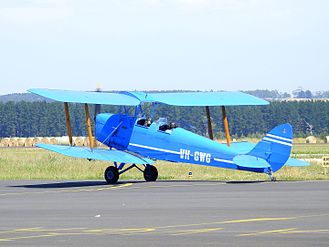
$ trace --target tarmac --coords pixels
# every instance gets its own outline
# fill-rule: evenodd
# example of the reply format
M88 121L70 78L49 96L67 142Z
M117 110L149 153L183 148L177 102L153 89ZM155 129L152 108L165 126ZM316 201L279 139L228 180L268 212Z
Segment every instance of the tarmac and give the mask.
M0 246L170 246L325 246L329 246L329 181L289 182L285 181L269 182L260 181L248 182L188 181L163 181L153 182L125 181L115 185L107 185L102 181L0 181Z

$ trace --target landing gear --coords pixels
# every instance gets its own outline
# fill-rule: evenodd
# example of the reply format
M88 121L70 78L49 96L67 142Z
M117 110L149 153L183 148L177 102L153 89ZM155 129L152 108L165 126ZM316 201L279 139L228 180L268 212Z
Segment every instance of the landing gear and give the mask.
M145 169L143 170L139 167L134 164L133 164L128 167L124 169L125 163L122 163L118 165L115 161L114 166L110 166L106 169L104 173L104 177L107 183L110 184L114 184L118 181L120 174L124 173L129 170L133 168L135 168L142 172L146 181L155 181L158 177L158 172L155 166L147 164L148 165L144 165Z
M143 172L144 176L144 179L149 182L150 181L156 181L156 180L158 177L158 172L155 166L151 165L147 165L144 170Z
M119 173L118 168L113 166L110 166L105 170L104 175L105 179L108 184L113 184L117 183L117 182L119 178Z
M273 175L273 171L269 168L269 170L267 172L268 176L269 174L270 180L270 181L275 182L276 181L276 177Z

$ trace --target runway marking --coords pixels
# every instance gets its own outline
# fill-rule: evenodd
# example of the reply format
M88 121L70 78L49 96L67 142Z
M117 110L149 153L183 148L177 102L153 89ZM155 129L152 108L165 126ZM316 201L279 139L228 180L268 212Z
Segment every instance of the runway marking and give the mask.
M189 235L193 234L206 233L216 231L222 230L225 228L207 228L203 229L194 229L179 231L176 233L171 234L172 236Z
M269 234L278 233L289 233L289 231L296 230L296 228L287 228L283 229L278 229L265 231L261 231L252 233L240 234L237 236L256 236Z
M68 236L91 235L124 235L132 235L146 233L150 232L155 231L155 228L146 228L118 229L85 229L81 230L81 228L70 228L64 229L66 228L58 229L40 229L34 228L35 230L30 232L46 232L48 233L37 235L23 236L0 238L0 242L13 241L25 239L42 238L52 237L63 236ZM55 232L58 231L67 231L74 230L76 229L80 230L80 231L72 232ZM12 231L10 232L13 232L22 229L17 229Z
M284 218L260 218L248 219L236 220L224 221L221 223L225 224L240 223L260 222L265 221L279 221L290 220L297 219L297 217L288 217Z
M329 229L315 229L311 230L293 230L286 232L283 233L285 234L292 234L307 233L324 233L329 232Z
M63 236L79 236L88 235L92 236L105 235L121 235L119 236L131 235L150 234L152 233L166 235L177 236L201 234L218 231L224 231L224 228L215 226L215 225L226 224L226 225L233 224L241 224L262 222L294 220L315 217L321 217L328 216L328 214L317 215L309 215L289 217L265 218L267 217L259 218L241 219L210 222L205 222L188 224L184 224L168 226L133 228L54 228L41 228L43 227L19 228L0 232L0 242L21 240L26 239L30 239L45 238ZM275 234L297 234L328 233L329 229L309 229L287 228L266 230L235 235L235 237L248 237ZM198 227L198 229L193 229L193 227ZM215 227L208 227L212 225Z
M300 230L297 228L288 228L284 229L277 229L273 230L263 231L258 232L241 234L237 235L238 236L256 236L270 234L274 234L272 233L279 234L295 234L314 233L325 233L329 232L329 229L322 229L304 230Z
M0 231L0 234L5 234L18 232L31 231L35 231L41 228L42 227L35 227L31 228L25 228L10 230L4 231Z
M88 192L100 191L109 190L113 190L120 189L126 187L128 187L132 185L132 183L127 183L125 184L124 184L116 186L111 186L103 188L99 188L81 189L66 189L56 190L38 191L19 192L11 192L0 194L0 196L20 195L22 195L39 194L58 193L69 193Z
M298 217L290 217L284 218L280 217L278 218L260 218L244 219L238 220L220 221L212 222L196 223L177 225L167 226L155 227L158 229L174 228L195 226L210 225L227 224L242 223L259 222L268 221L279 221L296 219Z

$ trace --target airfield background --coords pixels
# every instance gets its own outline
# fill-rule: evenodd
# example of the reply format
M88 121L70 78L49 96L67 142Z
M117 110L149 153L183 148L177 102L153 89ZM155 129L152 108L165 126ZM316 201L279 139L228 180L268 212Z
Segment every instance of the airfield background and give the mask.
M272 101L270 105L266 106L253 106L227 107L227 113L229 120L229 124L230 132L233 138L239 138L245 136L259 138L270 129L279 124L288 122L292 124L294 128L294 137L305 137L311 133L308 124L313 125L312 133L325 141L329 131L329 100L323 100L289 101L285 98L284 100ZM15 96L15 101L11 101L3 100L3 96L0 96L0 137L25 137L48 136L61 136L66 135L65 117L62 103L45 101L39 98L29 98L29 102L19 100L32 96L29 94L24 94L20 96ZM169 121L173 121L179 126L187 129L202 135L207 135L207 121L203 107L175 107L163 105L159 105L153 119L154 121L160 116L166 116ZM86 136L85 116L83 106L76 104L70 104L70 113L72 117L73 136ZM211 111L216 138L224 138L221 113L219 108L213 107ZM102 112L119 112L121 107L111 106L102 106ZM146 115L150 115L151 107L145 104L144 109ZM128 110L133 113L133 107Z

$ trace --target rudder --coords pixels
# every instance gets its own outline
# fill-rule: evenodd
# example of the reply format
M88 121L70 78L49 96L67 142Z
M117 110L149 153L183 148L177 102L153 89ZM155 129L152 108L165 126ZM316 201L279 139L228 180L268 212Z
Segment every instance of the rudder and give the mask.
M271 171L274 172L278 171L287 161L290 155L292 147L293 130L290 124L286 123L278 126L271 130L248 154L266 160L271 166Z

